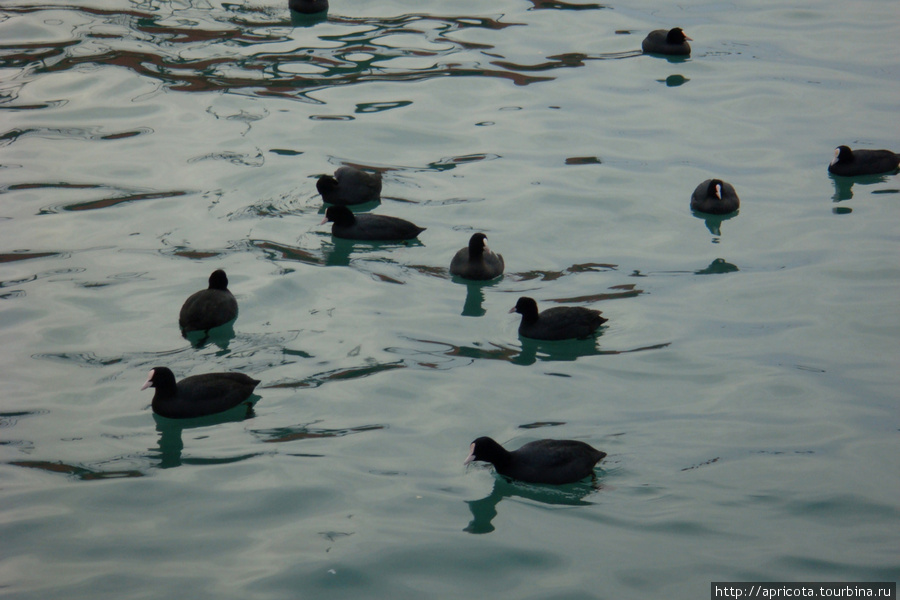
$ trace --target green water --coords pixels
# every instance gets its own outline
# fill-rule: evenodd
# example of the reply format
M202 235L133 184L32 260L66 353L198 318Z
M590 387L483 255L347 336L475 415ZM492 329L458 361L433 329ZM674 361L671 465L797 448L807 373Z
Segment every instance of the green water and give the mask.
M851 181L830 178L825 168L836 145L899 150L900 63L895 59L900 17L892 1L678 5L655 2L601 5L540 2L333 2L328 20L294 21L283 4L87 1L53 5L16 1L0 6L0 374L0 595L24 599L76 598L705 598L711 581L900 580L900 488L897 484L900 182L895 174ZM314 180L345 163L383 172L383 203L373 209L428 227L415 244L357 244L334 240L324 226ZM551 488L504 482L486 468L461 466L471 440L485 434L511 447L542 437L581 439L607 452L595 482ZM155 365L168 365L179 377L219 370L243 371L261 380L255 413L184 424L154 418L141 385ZM595 341L549 344L519 340L510 307L524 294L546 307L570 303L600 309L609 321ZM178 309L216 267L226 269L241 310L233 328L192 344L177 330ZM446 273L451 256L478 230L507 261L503 280L469 287ZM712 176L731 182L742 199L740 213L725 220L697 218L687 207L695 185ZM695 40L688 61L639 55L645 32L678 24Z

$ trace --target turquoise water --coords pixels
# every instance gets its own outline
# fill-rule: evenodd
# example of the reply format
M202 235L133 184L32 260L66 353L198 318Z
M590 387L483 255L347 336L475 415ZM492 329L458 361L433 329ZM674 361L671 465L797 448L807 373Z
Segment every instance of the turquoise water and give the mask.
M0 595L18 598L460 598L704 598L712 581L900 580L900 487L897 482L900 181L895 174L843 182L825 172L836 145L899 150L900 14L890 1L671 5L657 1L606 5L538 1L333 3L327 20L293 20L282 3L83 1L52 5L15 1L0 6L0 240L0 373ZM540 437L579 438L607 452L595 482L552 488L502 482L486 468L461 466L471 440L485 434L513 447ZM405 218L429 229L409 245L352 244L330 238L314 180L344 163L383 172L383 202L373 211ZM141 385L155 365L167 365L180 376L233 369L261 379L255 413L182 424L154 418ZM510 308L524 294L544 307L568 303L601 309L609 321L596 341L544 344L519 340ZM231 329L201 340L184 340L177 327L178 309L216 267L226 269L242 311ZM474 231L485 231L508 267L503 280L471 287L449 278L448 261ZM711 176L731 181L743 201L736 217L708 221L690 214L693 187ZM695 40L688 61L639 55L645 32L678 24Z

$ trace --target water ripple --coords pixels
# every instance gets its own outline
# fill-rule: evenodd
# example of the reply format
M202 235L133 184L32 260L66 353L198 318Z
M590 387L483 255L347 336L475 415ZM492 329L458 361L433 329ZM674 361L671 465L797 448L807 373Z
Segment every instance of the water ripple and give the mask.
M62 182L21 183L5 186L0 186L0 194L16 191L31 190L63 189L72 190L102 190L108 195L103 198L66 204L48 206L40 209L38 215L53 214L65 211L80 211L100 209L116 206L120 204L148 200L177 197L187 195L187 191L180 190L164 191L154 191L117 188L102 184L77 184Z
M417 81L447 76L501 78L522 86L554 78L526 74L530 71L547 71L584 65L584 61L606 57L575 53L548 57L548 62L530 66L505 61L492 45L455 40L453 34L471 29L499 30L524 24L502 22L502 18L413 14L389 18L349 18L331 15L326 24L332 28L315 40L320 47L298 46L293 28L284 20L273 20L263 12L264 21L250 22L227 12L172 20L163 15L136 10L123 11L92 8L30 7L5 9L11 15L54 10L74 11L91 17L90 23L73 27L77 40L0 44L0 67L22 69L34 74L64 72L87 65L122 67L151 80L159 81L172 90L187 92L241 91L250 95L300 97L315 102L308 94L322 88L382 81ZM393 103L385 105L360 105L358 112L388 110L405 104ZM341 25L346 30L329 33ZM15 98L15 90L6 92Z

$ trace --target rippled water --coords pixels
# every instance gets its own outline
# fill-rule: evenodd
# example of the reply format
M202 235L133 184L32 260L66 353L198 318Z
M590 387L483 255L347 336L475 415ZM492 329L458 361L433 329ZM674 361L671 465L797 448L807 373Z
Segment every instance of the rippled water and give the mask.
M293 17L282 3L91 1L52 4L15 1L0 5L0 324L4 391L0 416L0 594L18 598L457 598L706 598L710 581L898 580L898 483L898 182L896 174L846 181L824 170L836 144L897 150L900 16L894 2L705 4L525 2L333 2L327 19ZM511 446L542 437L580 438L608 452L595 482L554 488L508 483L483 468L462 466L470 440L484 434ZM344 163L378 170L384 177L383 202L372 211L404 217L428 228L414 244L356 244L332 239L322 220L314 179ZM140 387L149 369L162 363L183 375L237 369L262 380L255 412L181 423L155 418ZM519 295L533 295L543 307L564 303L598 307L610 321L596 341L547 344L518 339L512 306ZM242 311L231 329L185 340L177 329L178 308L215 268L225 268ZM478 229L508 263L503 280L468 286L447 274L450 257ZM743 202L738 216L703 220L687 209L696 184L715 175L733 183ZM645 32L678 24L695 40L690 60L641 56Z

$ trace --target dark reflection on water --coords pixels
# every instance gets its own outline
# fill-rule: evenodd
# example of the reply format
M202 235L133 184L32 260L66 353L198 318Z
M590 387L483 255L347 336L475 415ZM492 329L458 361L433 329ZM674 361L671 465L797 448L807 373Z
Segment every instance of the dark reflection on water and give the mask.
M0 254L0 263L13 262L51 256L58 256L62 253L56 252L41 252L20 251L6 254ZM1 281L0 283L0 287L4 287Z
M107 471L59 462L49 461L11 461L7 464L22 467L36 469L51 473L68 475L84 481L141 477L146 475L139 470L109 470Z
M614 299L631 298L636 297L643 293L643 290L637 289L635 284L621 284L608 288L620 291L584 295L582 296L546 299L550 302L563 303L591 303Z
M690 55L667 55L651 53L646 54L646 55L654 58L667 60L670 63L684 63L690 61L691 59ZM643 54L643 51L638 53Z
M353 213L366 213L376 208L381 204L381 199L376 200L365 203L353 205L351 209ZM324 203L318 208L317 214L324 215L330 205Z
M266 240L251 240L251 244L262 251L266 258L273 261L284 260L295 261L307 264L316 265L321 265L325 263L324 259L311 252L298 247L281 244Z
M315 374L301 380L288 380L264 386L266 389L277 388L295 389L300 388L315 388L330 382L367 377L382 372L407 367L401 360L396 362L368 365L362 367L340 368Z
M558 1L559 0L528 0L533 4L533 8L528 10L554 9L561 10L590 10L605 9L610 7L605 5L590 3L580 4L576 4Z
M291 10L290 12L291 24L295 27L310 27L328 20L328 12L323 12L306 14Z
M93 352L74 353L70 352L61 352L59 353L40 353L32 355L32 358L36 359L68 361L76 362L82 366L93 367L104 367L117 364L123 362L124 358L120 356L110 357L102 357Z
M473 281L454 276L453 281L466 286L466 296L461 314L462 316L479 317L487 313L483 306L485 298L484 292L485 288L495 287L502 279L502 276L488 281Z
M310 423L294 426L288 426L262 430L253 430L253 433L267 443L279 443L290 442L299 440L341 437L352 434L387 429L388 425L375 424L339 429L327 429L311 427L316 423Z
M613 355L666 348L671 342L624 350L605 350L600 348L598 339L592 338L582 340L542 341L525 338L520 338L521 347L507 346L491 343L487 345L459 346L439 341L419 339L414 341L438 348L434 350L394 347L384 348L388 352L408 356L416 365L432 368L453 368L460 359L468 363L478 359L505 361L517 365L530 365L540 361L573 361L586 356Z
M34 73L64 72L85 65L120 66L151 80L159 80L170 89L184 92L237 91L264 96L300 96L317 103L307 94L323 88L377 81L413 81L449 76L503 78L521 86L553 78L524 75L515 71L535 69L523 68L486 68L478 59L493 46L456 40L451 35L469 29L499 30L520 25L482 16L446 16L415 14L386 18L348 18L332 14L327 17L328 25L349 25L347 32L320 36L325 48L300 47L282 52L270 52L275 45L295 43L292 25L309 26L317 21L295 18L286 7L270 15L271 9L234 4L226 6L227 11L217 14L199 6L172 10L191 26L174 25L173 14L137 10L124 11L81 7L75 10L93 16L95 23L78 32L84 39L41 43L0 45L0 68L32 68ZM418 34L428 47L400 48L384 44L381 38L398 34ZM422 68L391 68L391 60L402 56L423 59ZM539 70L578 65L581 59L551 57L552 62ZM5 12L23 14L46 10L42 7L6 7ZM319 72L298 74L293 67L299 63L313 66ZM106 25L128 26L128 33L120 35L109 33ZM221 47L232 47L236 52L222 53ZM462 55L474 50L474 60ZM92 34L92 26L103 33ZM213 24L204 21L218 18ZM202 17L193 13L203 10Z
M262 251L266 258L274 262L287 260L320 266L349 266L353 255L362 257L368 254L377 254L377 260L373 264L398 266L397 262L383 255L382 250L395 246L424 246L419 240L413 240L402 242L363 242L330 237L330 241L323 241L319 252L308 251L302 248L265 240L251 240L251 244ZM373 276L382 281L402 284L404 282L384 273L374 272Z
M552 427L565 425L567 423L560 421L538 421L540 422L535 422L519 425L518 428L523 429L535 429L547 427Z
M236 336L234 329L235 319L224 325L205 331L182 332L183 337L189 341L194 348L200 349L205 347L211 343L216 345L223 351L227 351L230 343Z
M548 56L546 61L531 65L520 64L507 61L492 61L491 64L511 71L522 72L549 71L562 68L583 67L587 61L608 60L617 60L637 57L642 55L641 50L594 54L576 53L570 53Z
M85 190L98 191L105 197L59 205L55 205L42 208L38 214L42 215L58 213L62 211L81 211L107 208L126 203L176 197L187 195L187 191L180 190L162 191L140 190L118 188L103 184L79 184L60 182L44 182L40 183L19 183L6 186L0 186L0 193L28 190L52 190L56 189L71 190Z
M135 369L148 369L160 365L170 366L178 379L188 376L189 372L236 371L253 375L273 366L296 363L296 357L311 358L310 354L301 350L293 350L285 347L299 336L300 331L282 331L270 334L242 334L230 337L226 327L225 338L211 337L198 346L186 344L170 349L152 352L135 352L112 356L105 356L92 352L71 352L37 353L32 355L33 359L68 362L81 367L102 368L119 365L118 369L105 377L104 381L116 380L123 377L134 382L134 388L138 389L147 376L146 371L140 374L141 380L136 376ZM226 356L232 357L227 368L204 365L212 358L220 358ZM176 323L172 325L172 340L180 339Z
M519 365L530 365L535 363L539 360L544 361L574 361L582 357L605 354L616 354L620 352L605 351L600 348L598 339L602 334L602 327L594 337L583 339L552 341L536 340L520 336L521 352L509 362Z
M700 275L711 274L725 274L739 271L739 268L733 264L728 262L721 258L717 258L710 263L710 265L705 268L697 270L693 273Z
M663 83L668 87L678 87L690 81L690 79L682 75L678 74L674 74L669 76L663 80L657 80L658 82Z
M254 405L261 397L253 394L248 401L227 411L211 416L188 419L170 419L153 414L159 436L157 449L151 449L150 459L158 462L158 468L168 468L177 467L183 464L225 464L239 462L257 455L251 454L234 457L196 458L184 458L182 454L184 449L183 434L186 430L196 429L213 426L228 422L239 422L255 417Z
M0 412L0 429L11 427L15 426L21 418L48 414L49 410L43 409L44 410L26 411L22 411ZM7 440L1 440L0 444L10 443Z
M700 212L698 211L692 211L693 216L704 221L707 228L712 235L717 236L721 236L721 226L722 222L729 220L735 217L739 214L739 210L728 214L722 215L718 215ZM714 243L718 243L718 239L713 239Z
M871 185L885 182L894 174L884 174L849 177L839 176L829 173L829 176L835 188L835 192L831 199L836 203L854 198L852 189L854 184L863 185ZM900 190L879 190L872 193L900 193Z
M464 316L471 316L476 317L483 316L486 312L483 306L484 298L484 285L473 284L469 283L467 287L466 297L461 315Z
M587 272L599 272L612 271L616 270L617 265L601 263L584 263L580 264L575 264L562 271L541 271L537 270L520 273L511 273L505 275L516 281L528 281L538 279L543 282L554 281L566 275Z
M586 506L594 503L584 499L602 489L595 475L592 480L568 485L557 486L530 484L513 481L501 476L495 476L493 489L489 495L479 500L466 501L472 514L472 519L464 529L467 533L484 534L493 532L495 528L492 522L497 515L497 506L504 498L519 498L548 505L571 506Z

